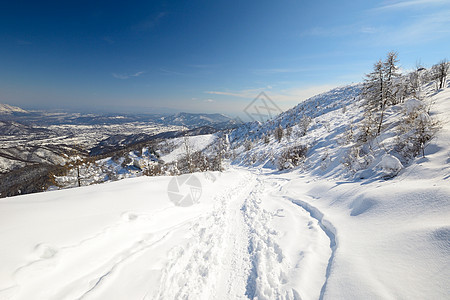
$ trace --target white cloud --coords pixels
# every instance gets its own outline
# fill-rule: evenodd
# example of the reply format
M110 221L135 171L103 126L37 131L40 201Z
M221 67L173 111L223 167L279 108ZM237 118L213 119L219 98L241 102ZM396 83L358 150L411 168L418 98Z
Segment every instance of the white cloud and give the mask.
M297 73L311 71L311 68L271 68L269 69L259 69L253 70L253 73L259 75L270 75L274 74L291 73Z
M277 92L272 91L266 92L272 100L276 102L285 102L290 105L294 105L300 102L318 94L325 92L336 87L336 84L326 84L322 85L317 85L307 86L299 88L292 88L281 90Z
M219 64L188 64L187 66L192 68L201 69L205 69L216 68L222 66Z
M379 32L380 28L365 25L357 24L350 24L348 25L335 26L327 27L315 27L307 29L300 33L301 37L309 36L320 37L340 37L352 35L359 34L371 35Z
M412 20L408 24L401 27L393 28L386 28L377 38L372 41L376 44L385 45L385 44L398 45L406 44L411 45L423 43L427 41L435 40L444 38L448 38L450 31L449 27L450 25L450 10L440 10L440 12L423 15Z
M235 91L205 91L205 93L210 94L220 95L231 96L235 97L251 99L257 96L259 92L263 90L264 89L245 89L247 90Z
M204 93L210 94L235 97L248 99L250 100L255 98L259 93L263 91L279 106L283 109L288 109L302 101L307 99L320 93L325 92L337 86L336 84L325 84L323 85L314 85L301 87L297 88L293 88L278 90L270 90L262 88L258 89L249 89L237 91L207 91Z
M124 74L112 73L112 75L114 78L121 79L128 79L132 77L138 77L146 72L144 71L139 71L141 72L137 72L132 74Z
M164 68L160 68L160 71L166 74L173 75L189 75L187 74L175 71L169 70Z
M400 9L417 7L418 6L428 5L435 4L441 4L448 3L448 0L408 0L406 1L397 1L393 3L389 4L373 9L373 11L380 11Z

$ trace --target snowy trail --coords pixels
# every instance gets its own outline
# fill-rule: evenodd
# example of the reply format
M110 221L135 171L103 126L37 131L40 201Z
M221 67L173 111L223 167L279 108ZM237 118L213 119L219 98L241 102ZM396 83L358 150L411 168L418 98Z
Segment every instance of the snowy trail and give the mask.
M170 299L289 299L317 299L325 286L326 278L325 272L332 252L328 246L330 244L319 220L309 212L293 204L280 193L284 180L276 178L267 179L265 175L248 174L246 179L240 184L225 191L225 196L217 196L215 210L191 226L192 238L186 247L177 247L172 251L171 260L164 271L158 294L147 298ZM311 275L310 268L316 269ZM309 270L302 270L302 265Z
M214 182L203 186L207 195L204 204L186 208L166 206L143 210L135 206L121 211L119 220L68 243L38 243L27 262L17 267L12 276L15 285L0 289L0 299L28 299L37 297L43 299L208 299L317 299L322 295L327 278L326 270L333 252L330 248L329 232L325 231L322 220L310 209L288 197L282 187L289 181L276 175L263 174L259 171L234 168L220 178L225 182L218 190ZM52 288L40 289L49 284Z
M162 299L196 298L201 299L220 297L219 291L231 297L238 297L238 290L242 289L242 282L245 277L246 270L245 255L244 251L247 237L239 211L240 202L243 194L252 187L253 176L249 175L237 186L230 188L216 196L213 211L203 217L190 228L191 236L189 243L184 247L177 247L171 251L171 259L164 270L157 298ZM234 264L233 268L228 263Z
M321 296L326 284L326 271L328 263L332 258L333 252L329 247L330 241L327 232L323 230L321 220L298 204L294 199L286 197L285 184L289 182L289 179L277 176L261 175L259 179L258 193L247 201L249 212L246 216L249 227L253 229L253 236L251 240L257 246L253 248L254 256L253 264L256 272L249 277L254 282L252 293L247 294L250 298L267 299L317 299Z

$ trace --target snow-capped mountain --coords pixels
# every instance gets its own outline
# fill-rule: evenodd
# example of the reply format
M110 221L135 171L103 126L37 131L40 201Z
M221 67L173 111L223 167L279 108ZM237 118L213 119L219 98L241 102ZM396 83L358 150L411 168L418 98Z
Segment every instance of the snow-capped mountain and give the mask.
M28 113L27 111L19 107L14 106L6 104L4 104L0 103L0 114L4 114L19 113Z

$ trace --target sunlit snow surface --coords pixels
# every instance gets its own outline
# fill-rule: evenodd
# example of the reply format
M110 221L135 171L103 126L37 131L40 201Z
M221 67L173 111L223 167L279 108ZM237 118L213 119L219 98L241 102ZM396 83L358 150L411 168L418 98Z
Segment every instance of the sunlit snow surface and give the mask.
M319 159L309 162L318 168L280 172L273 169L232 165L223 173L196 173L202 188L199 203L186 207L177 206L168 198L167 189L171 177L140 177L92 186L0 199L0 299L247 299L447 299L450 294L450 126L450 88L434 96L433 115L441 119L442 129L426 149L426 158L418 158L399 172L398 176L388 180L379 178L339 180L335 176L338 172L330 167L321 169ZM338 120L336 115L328 115L330 119Z

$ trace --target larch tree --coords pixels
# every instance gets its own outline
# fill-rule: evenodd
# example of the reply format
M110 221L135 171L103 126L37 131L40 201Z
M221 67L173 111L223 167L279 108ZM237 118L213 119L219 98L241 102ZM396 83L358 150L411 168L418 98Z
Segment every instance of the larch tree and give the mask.
M439 89L445 88L444 87L446 82L446 78L448 74L449 70L449 62L445 59L444 59L434 66L433 65L434 76L437 82L438 88Z
M397 103L397 83L396 79L400 76L397 65L398 61L398 54L392 51L388 53L385 61L380 60L375 63L372 72L366 75L366 78L364 84L363 93L362 93L366 100L366 117L371 117L376 123L377 128L376 131L376 135L380 135L383 122L385 109L387 105L392 105ZM374 115L378 115L378 118L373 118Z

